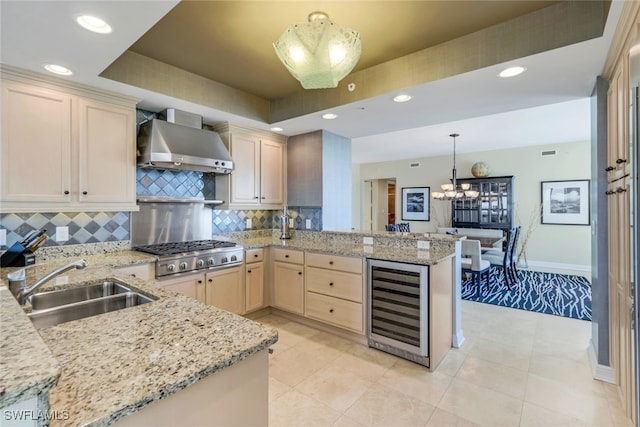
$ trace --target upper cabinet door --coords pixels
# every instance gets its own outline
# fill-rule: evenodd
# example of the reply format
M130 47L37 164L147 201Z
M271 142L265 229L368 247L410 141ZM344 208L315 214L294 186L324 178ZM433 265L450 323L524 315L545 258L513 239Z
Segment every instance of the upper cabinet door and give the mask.
M262 139L261 144L261 204L267 204L282 205L284 202L284 169L283 144L273 141Z
M2 98L2 144L1 155L2 172L1 197L3 202L48 202L67 203L71 197L71 97L66 94L43 88L33 87L13 82L3 81Z
M231 176L231 202L236 204L249 205L260 205L260 142L257 137L238 132L231 135L231 155L235 164L235 168Z
M78 184L79 198L81 202L113 203L135 203L135 113L133 109L91 100L79 99L79 179Z

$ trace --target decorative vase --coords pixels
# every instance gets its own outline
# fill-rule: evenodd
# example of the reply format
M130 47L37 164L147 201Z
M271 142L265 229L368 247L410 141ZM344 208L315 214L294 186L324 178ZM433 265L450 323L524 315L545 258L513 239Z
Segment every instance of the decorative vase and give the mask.
M482 162L477 162L472 165L471 172L474 177L478 178L487 177L490 175L491 171L489 167L486 163Z

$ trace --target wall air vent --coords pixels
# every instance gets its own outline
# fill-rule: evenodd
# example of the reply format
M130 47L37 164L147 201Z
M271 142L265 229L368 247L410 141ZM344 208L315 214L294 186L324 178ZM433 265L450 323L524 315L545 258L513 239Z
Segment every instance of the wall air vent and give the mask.
M553 156L557 155L557 150L545 150L540 152L542 157L547 156Z
M420 163L418 162L412 162L414 163L410 163L410 168L416 168L420 167Z

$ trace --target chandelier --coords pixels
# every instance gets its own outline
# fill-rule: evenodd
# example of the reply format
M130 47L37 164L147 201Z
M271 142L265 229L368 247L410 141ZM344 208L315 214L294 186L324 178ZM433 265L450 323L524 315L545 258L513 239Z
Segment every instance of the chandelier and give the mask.
M331 21L325 12L312 12L308 17L308 22L301 23L289 26L273 45L278 57L288 70L301 84L304 89L335 88L340 80L350 73L357 63L361 53L361 43L359 33L352 29L343 27Z
M455 160L456 156L456 138L460 134L454 133L449 135L449 136L453 138L453 166L451 183L442 184L441 188L444 192L432 192L432 198L440 200L469 199L477 198L479 196L479 192L471 189L471 185L468 183L457 184Z

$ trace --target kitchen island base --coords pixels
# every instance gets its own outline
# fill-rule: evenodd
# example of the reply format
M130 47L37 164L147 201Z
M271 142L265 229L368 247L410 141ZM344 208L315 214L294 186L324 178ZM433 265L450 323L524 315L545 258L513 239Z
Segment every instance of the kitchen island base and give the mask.
M268 349L258 352L197 382L174 394L158 401L114 423L118 427L138 427L144 425L159 427L220 425L229 426L268 426Z

